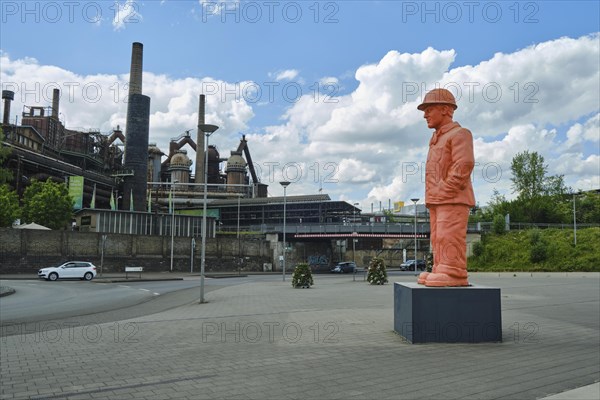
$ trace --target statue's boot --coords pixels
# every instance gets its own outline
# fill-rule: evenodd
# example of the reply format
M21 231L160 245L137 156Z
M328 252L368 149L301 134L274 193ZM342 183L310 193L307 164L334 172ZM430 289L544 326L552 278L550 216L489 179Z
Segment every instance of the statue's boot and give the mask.
M434 272L430 273L424 277L424 285L428 287L452 287L469 286L467 278L467 272L466 268L459 268L446 265L440 264ZM420 275L418 283L421 283L421 277Z
M425 284L427 277L431 274L436 272L437 271L437 267L435 264L432 268L432 272L422 272L419 276L417 282L419 284Z

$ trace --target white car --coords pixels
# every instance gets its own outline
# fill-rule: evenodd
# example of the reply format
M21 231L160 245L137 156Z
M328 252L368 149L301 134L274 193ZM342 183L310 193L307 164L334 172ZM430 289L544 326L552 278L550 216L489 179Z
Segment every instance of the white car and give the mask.
M52 281L59 279L70 278L77 278L89 281L93 279L96 275L96 266L90 262L78 261L69 261L55 267L42 268L38 272L38 277L41 278Z

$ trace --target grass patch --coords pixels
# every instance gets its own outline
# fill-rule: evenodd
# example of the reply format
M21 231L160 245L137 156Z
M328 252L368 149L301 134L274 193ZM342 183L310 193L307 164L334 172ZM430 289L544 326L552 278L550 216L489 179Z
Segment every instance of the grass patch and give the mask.
M577 231L577 245L574 246L573 230L563 229L528 230L514 231L499 235L495 234L489 234L482 237L483 251L478 251L479 255L470 257L468 261L468 270L474 272L500 272L504 271L551 272L568 272L572 271L591 272L600 272L600 228L586 228Z

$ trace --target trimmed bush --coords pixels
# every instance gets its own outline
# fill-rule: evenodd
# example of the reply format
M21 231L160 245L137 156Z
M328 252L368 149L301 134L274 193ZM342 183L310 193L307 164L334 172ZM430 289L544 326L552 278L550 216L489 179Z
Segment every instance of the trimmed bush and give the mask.
M432 271L433 266L434 262L434 258L433 253L429 252L426 256L426 271L431 273Z
M386 267L383 258L376 257L371 260L368 270L367 280L370 284L377 285L382 285L388 282L387 275Z
M311 270L309 265L305 263L296 265L292 278L292 286L295 288L310 288L311 285L314 285L314 281L313 279Z

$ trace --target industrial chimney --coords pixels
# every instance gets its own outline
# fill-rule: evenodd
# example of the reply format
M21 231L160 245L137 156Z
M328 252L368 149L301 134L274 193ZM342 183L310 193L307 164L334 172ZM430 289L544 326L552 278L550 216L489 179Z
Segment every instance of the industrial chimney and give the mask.
M205 124L205 95L201 94L199 97L198 126L196 146L195 178L195 184L201 184L205 183L205 153L204 149L205 145L205 139L204 132L201 131L200 126ZM201 190L201 186L196 186L196 190Z
M143 44L138 42L134 42L132 46L132 53L130 70L129 89L129 95L136 94L142 94L142 83L143 61Z
M52 109L52 113L51 116L56 119L60 118L59 117L59 110L60 90L58 89L53 89Z
M149 134L150 106L150 97L141 94L142 82L143 44L135 42L132 47L132 57L130 75L128 105L127 109L124 166L125 170L133 172L133 176L125 176L123 188L124 190L122 203L123 209L128 210L132 208L136 211L146 211L147 193L148 150ZM133 207L131 207L131 199L133 199Z
M9 125L10 113L11 101L14 100L14 92L9 90L3 90L2 93L2 98L4 102L4 104L3 125Z

